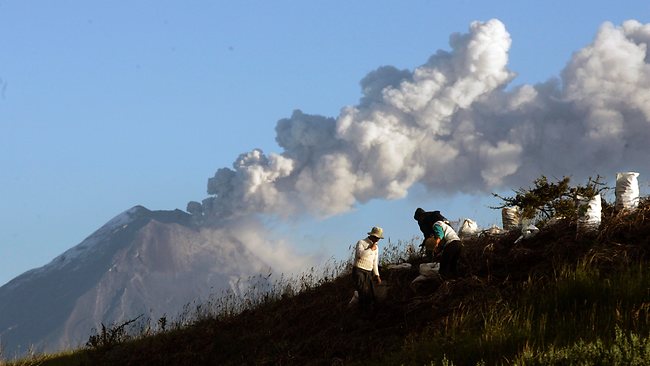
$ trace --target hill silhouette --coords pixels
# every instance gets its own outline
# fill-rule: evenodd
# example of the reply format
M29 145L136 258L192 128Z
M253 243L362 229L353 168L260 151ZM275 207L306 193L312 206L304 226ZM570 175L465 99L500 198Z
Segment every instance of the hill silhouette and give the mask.
M208 305L197 304L191 320L165 330L166 319L159 319L159 330L128 337L119 326L100 331L88 348L64 355L35 357L34 362L43 365L251 365L478 364L643 364L650 359L650 278L647 267L650 244L650 202L645 198L634 211L617 212L605 205L600 229L592 234L576 235L576 222L562 221L541 227L540 234L514 244L520 232L493 235L486 233L465 240L460 265L461 277L453 280L432 279L415 289L410 284L419 275L418 266L424 259L409 251L407 243L384 243L384 263L380 269L385 285L385 295L373 316L367 318L347 306L354 289L345 265L317 280L301 278L299 291L275 291L252 302L218 312L207 311ZM387 262L410 262L412 269L388 269ZM29 359L15 364L32 364Z

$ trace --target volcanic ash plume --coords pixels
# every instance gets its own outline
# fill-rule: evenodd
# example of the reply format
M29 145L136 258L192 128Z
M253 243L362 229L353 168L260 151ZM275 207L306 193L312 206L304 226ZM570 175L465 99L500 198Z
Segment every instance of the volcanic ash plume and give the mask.
M508 87L516 75L507 68L511 38L501 21L494 20L472 23L468 33L450 35L451 51L437 51L426 63L412 71L385 66L368 74L361 82L363 95L358 105L344 107L338 117L330 118L294 111L290 118L280 120L276 127L276 140L284 152L268 154L255 150L239 155L231 168L220 168L208 182L208 198L201 204L191 203L193 211L208 217L223 218L257 212L286 217L307 211L320 217L344 212L371 199L395 199L403 197L418 182L433 191L478 193L526 185L539 175L584 177L598 173L605 174L623 169L639 170L650 149L650 71L648 49L650 26L627 20L620 28L608 23L603 24L591 44L575 53L560 76L539 84Z

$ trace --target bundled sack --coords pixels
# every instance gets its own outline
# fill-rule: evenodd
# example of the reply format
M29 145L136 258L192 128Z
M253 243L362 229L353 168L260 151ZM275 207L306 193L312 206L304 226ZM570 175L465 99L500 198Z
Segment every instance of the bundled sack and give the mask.
M521 209L517 206L510 207L506 207L502 209L502 222L504 230L508 231L520 228L521 224Z
M639 200L639 192L638 179L639 173L633 172L627 172L625 173L617 173L616 180L615 197L615 206L617 210L634 209L638 206Z
M600 193L590 198L577 195L578 200L577 204L578 208L578 214L577 231L583 233L597 230L601 222L601 200Z
M507 231L505 231L501 228L495 225L492 225L490 228L483 230L479 233L482 235L492 235L494 236L503 234Z
M428 277L433 277L437 275L440 267L440 263L421 263L419 267L419 271L420 275Z
M419 267L419 271L420 275L411 282L410 287L413 291L417 292L417 290L423 282L428 281L440 279L439 273L438 272L440 267L440 263L422 263Z
M514 243L516 244L525 239L528 239L533 237L538 234L540 230L535 226L531 224L530 224L523 227L522 228L521 232L522 232L521 236L516 239Z
M462 237L460 238L473 236L478 234L479 230L478 226L476 222L470 219L465 219L459 231L459 236Z

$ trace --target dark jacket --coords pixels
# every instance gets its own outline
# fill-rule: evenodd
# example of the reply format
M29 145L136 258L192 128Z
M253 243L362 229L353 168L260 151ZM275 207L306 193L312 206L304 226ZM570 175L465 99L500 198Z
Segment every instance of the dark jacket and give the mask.
M429 212L425 211L421 208L417 208L414 215L414 219L418 222L419 227L424 236L425 239L433 235L433 226L436 221L442 221L449 222L439 211L433 211Z

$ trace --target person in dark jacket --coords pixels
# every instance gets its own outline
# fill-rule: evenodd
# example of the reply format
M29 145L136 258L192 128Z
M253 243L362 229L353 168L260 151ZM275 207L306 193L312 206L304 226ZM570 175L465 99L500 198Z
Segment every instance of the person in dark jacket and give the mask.
M440 257L440 266L439 273L445 278L452 278L458 276L458 262L461 252L462 244L458 235L450 225L448 220L438 211L427 212L420 208L418 208L415 213L414 218L418 223L422 232L425 237L422 244L426 249L427 256L431 261L435 257Z
M417 208L414 215L414 219L418 222L419 227L423 235L423 240L419 247L425 248L425 252L428 259L431 260L433 257L433 245L426 245L428 239L430 243L431 242L430 238L433 238L434 230L433 225L438 221L450 222L438 211L434 211L428 212L421 208Z

